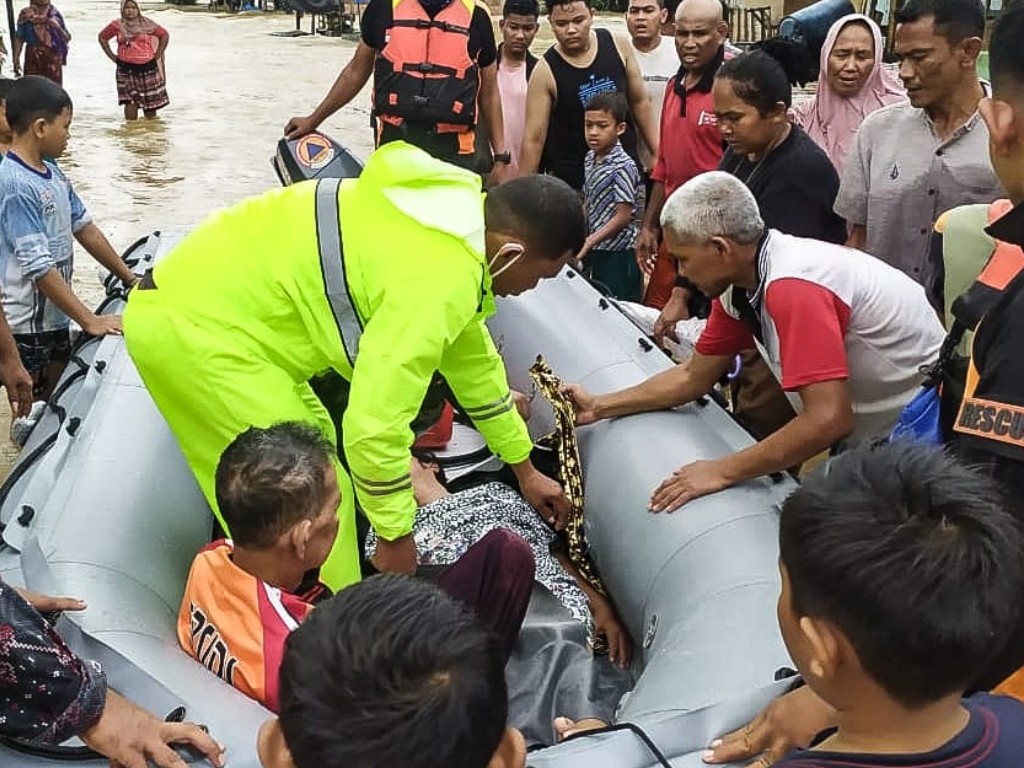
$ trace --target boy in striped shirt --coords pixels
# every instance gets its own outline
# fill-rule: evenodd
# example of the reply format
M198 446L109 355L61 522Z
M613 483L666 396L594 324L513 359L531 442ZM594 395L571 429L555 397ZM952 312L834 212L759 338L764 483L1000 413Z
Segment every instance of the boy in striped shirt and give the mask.
M623 94L615 91L597 94L585 106L585 135L589 149L584 162L584 194L589 226L589 235L578 257L587 276L606 287L615 298L640 302L643 287L640 271L635 258L638 213L641 190L641 176L636 164L623 148L619 138L626 131L627 101Z

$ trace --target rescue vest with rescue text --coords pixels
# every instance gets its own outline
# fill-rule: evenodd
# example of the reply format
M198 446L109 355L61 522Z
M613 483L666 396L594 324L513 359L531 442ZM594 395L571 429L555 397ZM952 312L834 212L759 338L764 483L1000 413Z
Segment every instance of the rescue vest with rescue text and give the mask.
M373 102L375 114L382 121L399 126L406 122L431 125L440 133L460 133L475 125L480 78L478 64L470 57L468 44L475 5L474 0L453 0L432 19L418 0L393 0L393 23L386 44L376 57Z
M960 435L996 442L1002 445L1001 453L1019 450L1019 459L1024 459L1024 404L1004 402L980 396L977 392L981 376L972 345L972 356L967 368L963 394L953 428ZM1024 279L1024 251L1017 245L996 240L996 246L991 258L971 288L955 301L952 309L957 323L961 323L973 330L1009 291L1019 290ZM989 215L990 224L1000 218L1012 208L1011 204L1004 200L991 204Z

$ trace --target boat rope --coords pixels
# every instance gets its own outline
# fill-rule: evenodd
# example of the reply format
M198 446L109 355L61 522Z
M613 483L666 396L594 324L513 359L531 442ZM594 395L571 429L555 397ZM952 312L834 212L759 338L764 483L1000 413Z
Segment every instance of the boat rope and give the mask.
M633 733L643 742L662 768L673 768L668 759L651 738L639 725L631 722L622 722L598 729L583 731L566 737L561 743L586 738L601 734L627 730Z

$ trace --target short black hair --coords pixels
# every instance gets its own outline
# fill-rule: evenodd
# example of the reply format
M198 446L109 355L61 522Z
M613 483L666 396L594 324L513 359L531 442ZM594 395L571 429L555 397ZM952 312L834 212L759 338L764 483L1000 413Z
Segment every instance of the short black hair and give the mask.
M593 8L593 0L546 0L546 12L549 17L554 7L563 7L571 5L578 2L583 4L586 8L591 9Z
M566 252L579 253L587 236L587 221L579 193L562 180L552 175L532 174L513 179L489 191L485 203L485 223L488 230L520 238L530 252L544 259L553 261L564 257Z
M761 116L766 116L775 109L781 101L788 109L792 104L792 83L781 62L764 50L752 50L724 62L716 74L716 79L727 79L731 81L736 95L746 103L756 108Z
M818 617L834 624L847 637L867 674L901 705L914 709L965 689L1011 636L1017 618L1020 595L1024 592L1024 538L1014 518L1004 508L999 487L988 477L961 464L936 448L906 441L875 448L859 448L839 456L813 474L783 504L780 523L780 555L789 579L793 608L798 616Z
M507 727L508 705L503 657L496 639L467 608L424 580L398 575L378 575L348 587L319 607L287 638L280 674L280 723L296 768L321 768L329 765L357 768L486 768Z
M997 90L1003 85L1014 85L1018 88L1024 88L1024 23L1024 3L1018 2L1002 11L994 26L989 43L989 66L991 78Z
M502 16L505 20L511 15L530 16L536 18L540 16L540 8L538 0L505 0L502 11Z
M231 536L237 545L261 548L271 547L281 534L297 523L317 516L326 500L324 489L328 473L336 471L333 461L336 452L334 447L318 428L298 422L282 422L267 428L251 427L240 434L222 453L215 474L215 491L217 503Z
M627 101L625 95L618 91L605 91L594 96L588 100L585 106L585 111L601 111L609 113L613 116L617 123L621 123L625 122L629 110Z
M0 77L0 101L5 101L10 90L17 81L13 79L5 78Z
M935 29L952 45L971 37L983 38L985 31L986 12L981 0L907 0L896 13L896 20L898 24L912 23L929 16L933 17Z
M16 80L8 92L5 101L6 118L14 134L24 134L36 120L42 119L52 123L65 109L72 110L73 106L70 96L63 88L45 77L33 75L27 75Z

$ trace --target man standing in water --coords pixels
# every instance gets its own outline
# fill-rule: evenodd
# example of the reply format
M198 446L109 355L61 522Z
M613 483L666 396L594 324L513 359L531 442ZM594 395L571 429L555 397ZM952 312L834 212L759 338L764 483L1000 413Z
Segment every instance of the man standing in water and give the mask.
M285 127L286 138L298 138L315 130L322 122L346 105L361 91L373 73L373 110L376 146L398 140L406 140L442 160L475 170L475 130L479 116L483 121L493 152L497 182L506 178L511 160L506 144L497 79L497 52L489 10L471 0L370 0L360 20L361 39L351 59L315 111L304 117L293 117Z
M360 573L354 514L355 497L380 538L373 562L379 571L415 572L416 550L412 532L416 508L410 473L411 428L436 370L446 378L460 404L498 456L513 468L524 496L556 528L565 524L570 508L559 485L538 472L530 461L532 442L509 389L503 365L483 321L494 311L494 295L516 295L555 275L583 245L587 223L577 194L557 179L539 176L514 180L482 197L479 176L438 160L404 142L392 142L373 153L359 178L299 184L254 198L209 218L162 260L132 294L123 317L127 347L147 387L175 435L215 513L214 471L222 451L243 430L290 420L313 424L343 450L344 468L339 462L339 534L320 576L333 590L358 580ZM351 383L340 435L308 381L330 368ZM233 268L227 280L209 280L211 252Z
M647 90L652 110L652 120L656 126L660 120L666 84L678 68L679 60L671 37L662 36L661 30L668 16L663 0L630 0L627 10L626 23L634 53ZM647 184L647 193L650 194L650 175L656 158L654 152L641 140L638 147L641 165Z
M647 92L629 42L619 38L606 29L592 30L593 12L589 0L551 0L548 6L549 20L557 42L544 55L529 82L525 135L520 161L520 172L527 174L540 171L557 176L579 191L583 187L584 161L588 149L584 136L584 106L594 96L607 91L619 91L627 96L631 113L621 143L628 153L637 162L637 132L653 151L657 149L657 135Z

